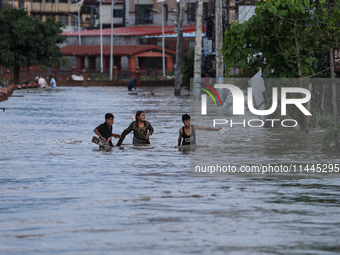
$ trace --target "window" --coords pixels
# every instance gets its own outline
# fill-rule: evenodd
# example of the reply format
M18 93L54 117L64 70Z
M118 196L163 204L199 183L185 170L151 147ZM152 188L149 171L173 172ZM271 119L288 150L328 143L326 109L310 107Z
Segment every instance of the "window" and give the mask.
M48 3L55 3L55 0L45 0L47 4Z
M189 48L190 50L195 49L195 42L189 42Z
M38 14L37 14L33 16L35 17L33 18L37 19L42 20L42 15Z
M71 26L78 26L78 18L74 16L71 16Z
M209 17L209 14L208 3L203 3L203 17L204 19Z
M338 70L340 69L340 64L338 63L340 60L340 49L336 49L335 51L334 49L334 55L335 69Z
M135 24L144 24L153 23L153 19L152 6L154 5L136 5L135 22Z
M19 8L20 8L24 9L25 7L25 1L23 0L19 0L18 5L19 3Z
M59 0L59 3L68 3L68 0Z
M33 0L33 3L42 3L42 0Z
M124 16L124 10L122 9L115 9L113 15L113 17L118 18L123 18Z
M64 23L67 27L68 23L68 16L64 15L59 15L59 20L63 22L63 25Z
M192 22L196 22L196 4L194 3L188 3L187 6L187 19L188 23Z
M163 47L162 40L161 42L157 42L157 46L159 47Z

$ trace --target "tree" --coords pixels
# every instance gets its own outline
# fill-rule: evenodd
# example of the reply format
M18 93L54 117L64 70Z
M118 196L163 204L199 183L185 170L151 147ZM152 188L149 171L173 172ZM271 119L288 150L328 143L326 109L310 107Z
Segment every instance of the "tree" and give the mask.
M174 95L175 95L179 96L180 94L182 79L181 74L182 62L182 58L183 32L184 6L184 0L180 0L179 7L178 29L177 41L176 50L176 58L175 77L175 82Z
M63 55L58 44L61 44L67 41L66 36L61 35L64 24L60 21L56 21L55 18L48 17L45 22L28 16L27 11L20 9L10 8L12 9L6 9L0 12L0 65L4 66L9 69L14 69L14 82L19 83L20 67L31 67L36 65L44 68L49 67L53 67L57 68L63 65L67 65L69 61L63 57Z
M233 22L230 27L226 30L224 44L222 50L226 67L228 69L235 66L241 69L247 67L249 61L253 58L252 49L259 49L262 53L266 63L274 71L269 73L269 77L278 78L298 78L309 76L324 70L324 57L328 54L329 44L336 48L340 38L339 24L340 16L340 5L339 1L326 0L315 1L303 0L269 0L258 3L255 15L243 23Z

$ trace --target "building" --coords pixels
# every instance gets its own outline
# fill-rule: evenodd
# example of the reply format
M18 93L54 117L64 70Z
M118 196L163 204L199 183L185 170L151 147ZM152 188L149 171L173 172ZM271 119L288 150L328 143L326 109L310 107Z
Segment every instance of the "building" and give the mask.
M137 65L142 69L151 67L162 70L162 54L158 54L162 51L162 26L140 26L138 27L129 27L113 28L114 65L120 70L135 70ZM81 37L81 46L79 46L79 35L78 31L74 32L63 32L68 38L67 43L60 45L61 51L65 53L67 57L71 62L71 65L80 69L84 68L99 71L101 66L99 53L100 37L100 29L93 30L80 31ZM167 72L172 71L175 60L176 42L177 38L174 32L174 26L165 26L164 29L166 61L166 68ZM109 68L108 60L110 56L111 28L102 29L103 41L104 69ZM196 27L192 25L190 26L184 26L183 50L186 54L194 44L195 39L192 35L195 31ZM153 58L153 63L146 62L145 58ZM139 49L142 51L134 51L134 47ZM152 52L149 55L143 50ZM94 52L92 52L91 47L93 48Z
M54 17L58 20L62 21L67 27L64 31L77 31L79 26L78 23L78 7L79 9L79 14L81 30L88 29L95 29L99 28L99 3L91 0L84 0L82 4L77 5L77 0L6 0L2 0L2 9L9 8L22 8L28 11L28 14L33 17L45 21L47 17ZM125 26L124 19L124 0L114 2L113 22L115 27ZM106 0L102 2L102 17L103 27L111 27L111 0Z
M126 0L126 7L129 11L128 22L130 26L137 26L141 25L144 26L148 25L151 26L155 25L158 26L162 25L162 18L164 15L164 25L173 26L178 24L179 8L179 3L175 0L166 0L162 3L155 0ZM188 0L185 5L184 12L184 21L183 25L194 25L196 22L196 0ZM214 1L210 0L203 0L203 20L209 17L215 12L214 5Z

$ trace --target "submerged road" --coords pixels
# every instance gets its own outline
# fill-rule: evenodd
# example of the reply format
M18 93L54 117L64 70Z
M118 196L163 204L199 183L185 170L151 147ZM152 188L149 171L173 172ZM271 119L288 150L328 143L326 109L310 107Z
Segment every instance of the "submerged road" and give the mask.
M336 254L340 254L340 173L325 174L303 173L298 175L286 174L238 174L236 178L225 175L200 175L190 174L190 165L206 163L232 164L239 167L243 165L329 163L334 165L340 163L337 157L319 152L316 140L323 131L313 129L308 136L303 132L256 129L231 130L222 136L216 132L197 131L198 146L195 151L182 151L177 148L178 129L182 127L181 114L190 113L190 100L188 96L173 97L173 88L140 88L137 94L129 94L124 87L66 87L53 90L31 89L15 91L13 95L19 95L24 97L12 97L0 104L6 111L0 113L0 254ZM113 133L120 133L132 122L132 116L139 110L145 111L146 118L153 126L156 132L150 137L151 145L142 147L132 146L132 134L127 136L122 147L109 150L99 150L97 145L91 142L94 128L103 122L105 113L111 111L114 115ZM155 95L147 95L152 90Z

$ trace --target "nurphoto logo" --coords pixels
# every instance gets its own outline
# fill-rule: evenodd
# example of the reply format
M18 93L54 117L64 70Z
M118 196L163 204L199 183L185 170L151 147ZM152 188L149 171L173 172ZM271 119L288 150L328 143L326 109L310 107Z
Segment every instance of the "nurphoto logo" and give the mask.
M280 92L281 96L281 115L286 117L287 113L287 105L291 104L296 106L305 116L311 116L311 113L305 108L304 104L310 101L311 97L310 91L304 88L292 87L282 87ZM233 97L233 115L245 115L245 97L243 91L238 87L234 85L228 84L216 84L213 86L217 89L229 89ZM248 90L247 104L249 111L255 115L262 116L266 116L274 113L278 106L278 88L273 86L272 90L272 105L269 109L265 110L260 110L255 108L253 104L253 88L248 86ZM248 121L248 127L262 127L265 121L270 121L273 128L275 121L280 121L279 119L265 119L264 121L260 119L257 119ZM206 94L201 94L201 115L207 115L207 99ZM297 121L293 119L287 119L280 122L283 127L294 127L298 125ZM214 119L213 124L214 128L218 124L220 125L229 123L227 119ZM306 96L303 98L287 98L287 93L298 93ZM216 90L207 84L201 83L209 88L217 96L222 106L222 102ZM204 91L211 96L216 106L217 105L216 101L212 94L208 90L199 88ZM251 122L260 122L260 125L252 125ZM243 124L245 127L245 120L241 123L233 123L236 124ZM288 122L293 123L293 125L287 125ZM230 122L232 128L232 119Z

